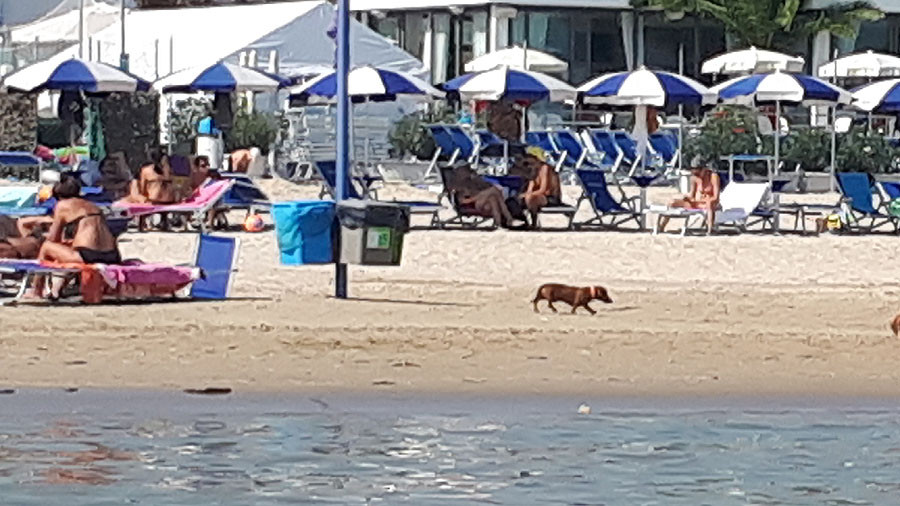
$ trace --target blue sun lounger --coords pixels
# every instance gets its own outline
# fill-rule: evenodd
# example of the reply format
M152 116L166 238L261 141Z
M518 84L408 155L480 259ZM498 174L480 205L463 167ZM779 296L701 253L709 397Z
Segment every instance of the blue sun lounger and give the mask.
M257 213L270 213L272 204L269 198L247 174L223 172L219 174L222 178L232 180L234 183L221 200L215 207L227 210L246 210L248 216Z
M199 269L200 277L191 284L189 296L195 299L220 300L229 298L233 282L233 274L236 270L240 245L240 239L214 236L201 234L198 239L192 266ZM62 278L76 276L81 273L81 269L43 265L35 260L0 260L0 278L19 283L13 296L0 300L0 305L9 306L17 304L24 296L36 276L42 275Z
M883 213L875 203L873 194L874 180L868 173L854 172L838 172L836 176L839 188L842 195L842 203L849 221L848 225L851 229L855 229L866 232L870 232L882 225L889 224L893 227L895 233L900 231L900 219L894 216ZM863 225L861 220L869 220L868 225Z
M418 201L398 201L380 201L383 202L407 206L412 214L429 215L431 218L430 226L436 226L440 224L439 213L443 206L438 202ZM335 194L335 188L337 180L336 167L336 161L319 161L312 163L315 169L323 179L323 183L327 186L327 194L333 197ZM354 185L351 180L347 186L347 197L351 199L364 200L377 200L375 199L369 199L365 193L361 193Z
M617 228L626 223L634 221L640 229L642 213L637 209L641 198L637 196L625 198L624 192L619 188L622 199L616 199L611 193L606 180L606 173L602 171L581 169L575 172L583 190L575 207L579 208L582 201L586 200L590 202L594 215L590 220L574 224L575 228L580 228L588 226L598 226L608 228Z

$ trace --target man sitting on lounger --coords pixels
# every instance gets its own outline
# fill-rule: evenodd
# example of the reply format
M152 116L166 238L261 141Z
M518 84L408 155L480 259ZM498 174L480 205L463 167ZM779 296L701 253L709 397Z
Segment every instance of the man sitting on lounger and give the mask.
M43 262L65 263L104 264L120 264L121 258L116 239L110 230L103 213L96 205L79 197L81 189L77 179L65 174L54 187L53 194L58 201L54 210L53 221L46 240L41 247L37 258ZM34 283L34 294L41 297L44 287L44 278L37 276ZM70 243L64 241L64 236L72 237Z
M529 147L523 159L523 164L526 168L528 182L525 190L520 197L531 216L531 225L535 228L537 221L537 215L542 208L549 206L562 206L561 195L561 184L559 176L553 167L546 163L546 156L541 148Z
M467 165L463 165L453 170L452 180L448 182L449 186L448 191L455 192L460 205L472 206L479 215L493 218L495 224L502 227L510 227L513 218L505 202L502 190L498 187L486 181Z
M719 206L720 179L717 173L706 167L693 167L691 171L690 194L673 201L669 206L674 208L699 209L706 211L707 215L707 232L712 234L715 222L715 214ZM659 224L659 230L664 232L669 219L667 216L661 216Z

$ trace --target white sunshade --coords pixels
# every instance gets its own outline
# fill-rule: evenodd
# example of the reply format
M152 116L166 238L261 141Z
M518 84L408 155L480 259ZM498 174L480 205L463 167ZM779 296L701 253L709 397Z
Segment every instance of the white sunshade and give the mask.
M875 53L870 50L864 53L853 54L844 56L820 66L818 70L819 77L827 78L838 77L873 77L900 76L900 57L885 54Z
M748 49L733 51L716 56L704 62L701 67L701 74L718 74L729 75L750 72L767 72L778 70L789 72L802 72L805 61L802 57L792 56L769 50L763 50L752 47Z
M515 46L498 50L478 57L465 64L465 72L472 72L487 71L502 65L517 68L547 73L562 73L568 71L568 63L552 55L542 51Z

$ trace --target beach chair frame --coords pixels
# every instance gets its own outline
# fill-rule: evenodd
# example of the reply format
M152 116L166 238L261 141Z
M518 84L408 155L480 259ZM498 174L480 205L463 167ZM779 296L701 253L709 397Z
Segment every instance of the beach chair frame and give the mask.
M642 213L638 208L640 201L640 196L627 197L618 182L614 183L620 195L620 199L616 199L610 190L609 184L606 179L607 173L596 169L581 169L576 171L576 177L582 190L575 207L576 211L581 208L581 203L586 200L590 203L594 216L584 221L573 224L573 228L580 229L594 226L609 229L618 229L633 220L640 230ZM587 180L601 181L606 192L606 198L602 200L614 205L606 208L598 208L597 199L602 196L590 188L592 181Z
M878 191L874 179L869 173L855 172L842 172L836 174L837 187L841 193L839 205L847 219L848 230L865 233L870 233L883 225L890 224L893 228L893 233L900 233L900 218L881 212L886 204L883 200L879 202L875 202L875 191ZM866 177L868 181L868 194L855 201L846 185L848 178L861 178ZM876 212L866 211L866 207ZM869 224L864 224L867 219ZM881 196L879 191L879 200Z
M202 248L205 241L212 241L227 240L233 242L233 249L234 253L231 259L228 271L230 274L225 290L224 299L230 298L232 288L234 283L234 273L238 272L238 265L241 247L241 239L236 237L231 237L227 238L219 236L205 234L201 234L195 242L192 255L194 259L194 266L201 268L204 275L212 272L200 266ZM198 296L195 293L195 282L184 289L185 294L192 299L210 299L215 300L215 298Z

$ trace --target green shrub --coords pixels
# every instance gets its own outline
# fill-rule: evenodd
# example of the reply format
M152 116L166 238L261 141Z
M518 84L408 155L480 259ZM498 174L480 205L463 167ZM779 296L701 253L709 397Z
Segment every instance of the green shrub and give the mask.
M822 170L830 166L831 142L831 136L829 130L818 128L800 128L792 130L789 136L782 140L781 159L799 162L804 170Z
M872 173L885 172L893 172L896 168L896 160L898 153L878 131L868 131L863 127L854 127L847 133L839 136L837 150L837 165L841 171L855 171Z
M428 159L432 157L436 148L433 140L426 126L430 124L455 122L456 115L453 110L445 106L440 107L424 112L416 112L405 116L395 123L389 134L389 140L394 156L398 158L411 154L420 159Z
M757 123L755 111L743 106L719 106L708 114L706 122L698 135L693 136L686 140L684 150L686 164L692 164L696 158L699 163L717 167L721 169L727 168L727 163L720 159L725 156L735 154L760 154L760 147L757 137Z
M232 128L225 136L225 147L228 153L238 149L247 149L258 146L263 155L267 155L278 134L280 122L274 114L258 112L247 113L242 109L235 115Z

